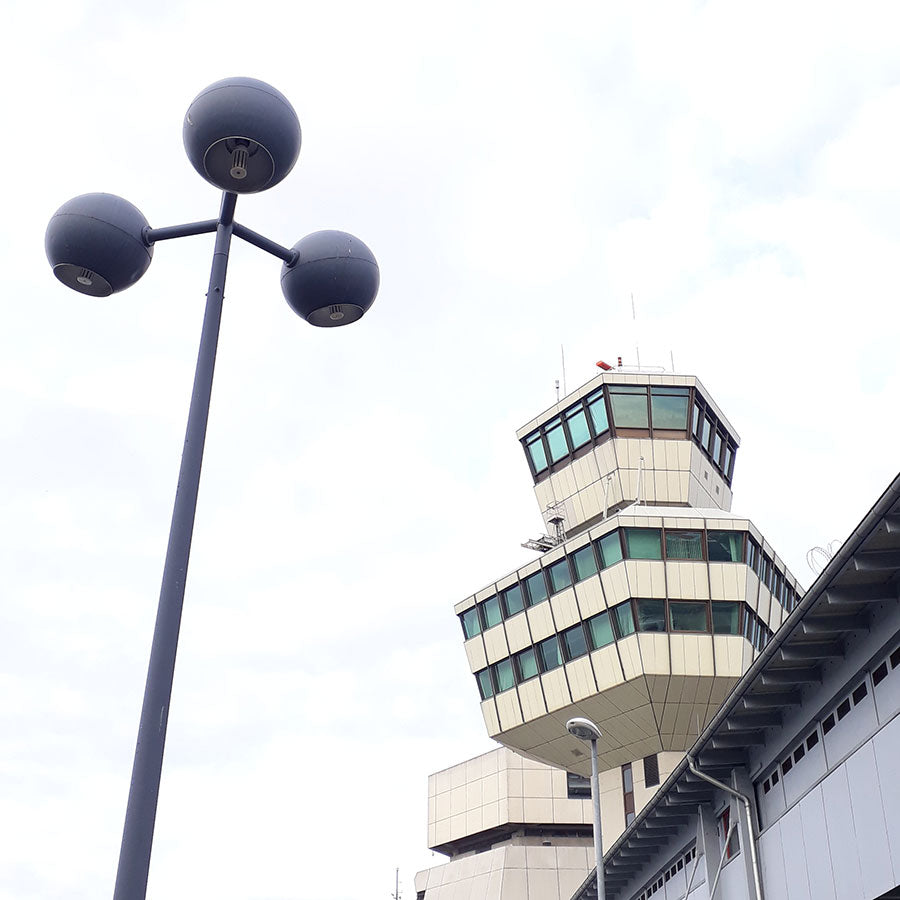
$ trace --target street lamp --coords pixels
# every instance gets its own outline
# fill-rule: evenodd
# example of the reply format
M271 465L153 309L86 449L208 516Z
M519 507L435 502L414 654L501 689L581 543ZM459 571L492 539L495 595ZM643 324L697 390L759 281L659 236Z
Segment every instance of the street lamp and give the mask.
M157 241L212 232L216 235L205 311L140 720L113 900L143 900L146 892L173 676L207 424L231 236L238 237L282 259L281 287L288 304L300 316L315 326L342 326L358 320L373 303L379 286L379 270L372 252L357 238L339 231L323 231L309 235L288 249L234 221L237 195L262 191L279 183L292 169L300 151L301 131L295 111L283 95L268 84L251 78L228 78L210 85L195 98L184 117L183 138L188 158L200 175L223 192L218 219L153 229L137 208L122 198L103 193L85 194L65 203L50 220L45 237L45 250L56 277L67 286L88 296L105 297L135 284L148 269Z
M566 721L566 727L569 733L579 739L590 743L592 768L591 783L591 790L593 810L593 827L596 870L596 885L598 900L605 900L605 883L603 865L599 777L597 741L601 738L602 734L597 726L589 719L577 717Z

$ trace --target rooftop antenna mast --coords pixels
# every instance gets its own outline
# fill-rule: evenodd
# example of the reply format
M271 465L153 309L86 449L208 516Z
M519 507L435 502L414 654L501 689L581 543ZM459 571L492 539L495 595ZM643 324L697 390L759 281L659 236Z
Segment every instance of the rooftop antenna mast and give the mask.
M398 866L395 870L395 891L390 896L395 900L400 900L401 896L399 886L399 869Z
M637 368L640 369L640 357L638 335L638 330L636 318L636 311L633 292L631 294L631 300L632 312L634 327L637 364Z
M563 344L560 345L561 354L562 374L562 378L563 396L567 396L566 378L565 357Z

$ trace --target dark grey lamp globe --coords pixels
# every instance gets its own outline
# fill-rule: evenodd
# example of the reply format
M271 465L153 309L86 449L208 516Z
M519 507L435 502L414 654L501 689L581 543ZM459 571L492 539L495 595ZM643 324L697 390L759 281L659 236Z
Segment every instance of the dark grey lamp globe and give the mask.
M281 279L282 291L288 303L295 312L311 324L322 327L334 327L349 324L361 318L373 303L379 287L380 277L378 265L372 253L364 243L350 234L338 231L319 231L305 237L292 248L297 257L292 265L283 265Z
M107 193L91 193L75 197L60 207L49 222L45 237L45 250L56 277L68 287L90 296L105 297L129 287L138 281L148 268L152 258L153 248L144 241L143 230L149 227L146 219L138 209L123 198Z
M222 190L237 193L255 193L276 185L291 171L298 157L301 143L301 131L297 115L288 100L277 90L264 82L250 78L235 77L221 80L209 86L193 100L184 118L183 139L188 158L199 174L209 182Z

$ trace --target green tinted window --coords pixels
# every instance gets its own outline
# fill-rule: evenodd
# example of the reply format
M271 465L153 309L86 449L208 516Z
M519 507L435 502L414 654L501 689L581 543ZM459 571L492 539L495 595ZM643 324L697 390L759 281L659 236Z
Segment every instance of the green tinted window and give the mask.
M483 625L485 629L489 628L500 623L502 618L498 596L495 595L487 599L481 604L481 608Z
M524 609L524 600L521 586L517 584L506 589L502 592L503 606L507 617L515 614Z
M622 638L635 632L635 626L632 609L630 601L627 601L612 608L611 612L613 616L615 630L617 638Z
M622 560L622 551L618 529L600 538L596 543L597 548L600 554L601 564L604 569Z
M571 660L584 656L588 651L587 643L583 627L579 624L563 632L562 637L565 649L566 659Z
M512 661L509 657L500 661L493 666L496 686L497 691L500 692L511 689L515 684Z
M579 406L575 411L567 415L567 422L572 445L573 449L577 449L590 441L591 437L587 422L586 416L583 408Z
M515 659L519 682L525 681L539 674L537 659L534 648L529 648L516 655Z
M711 605L712 609L712 616L713 632L719 634L739 634L740 609L741 604L737 602L727 602L713 601Z
M464 612L461 617L464 633L467 639L471 638L477 635L481 632L481 624L477 607L473 607Z
M572 581L567 558L563 558L550 566L547 570L549 576L551 588L551 593L556 593L571 585Z
M635 601L637 624L637 630L644 632L666 632L665 608L665 601L660 599L639 599Z
M550 671L562 665L563 662L557 638L554 636L537 644L541 670L545 672Z
M487 699L493 696L494 692L490 669L484 669L476 673L476 678L482 700Z
M703 602L687 602L669 601L669 609L671 630L677 632L707 632L709 628L707 621L707 604Z
M709 560L720 562L742 562L743 532L710 530L707 534Z
M652 387L650 393L651 399L652 427L661 429L686 430L689 398L689 391L685 388L660 388Z
M608 389L612 411L613 421L617 428L649 428L649 423L647 399L647 389L643 387L617 385Z
M659 529L636 528L624 528L627 557L634 559L662 559L661 533Z
M710 453L712 446L712 437L715 430L711 420L707 417L704 422L703 445Z
M535 473L538 473L547 468L547 461L543 443L539 432L526 440L526 447Z
M608 612L603 612L587 621L591 639L591 644L594 649L599 649L612 643L614 639L612 624Z
M716 464L720 464L721 457L722 441L721 435L717 431L714 437L714 444L712 453L713 459Z
M597 566L593 548L590 544L575 552L572 557L577 581L583 580L597 573Z
M543 571L539 571L527 577L524 582L526 589L529 605L535 605L547 599L548 595L545 581Z
M598 391L587 398L587 405L590 415L594 433L598 436L608 431L609 428L606 407L602 391Z
M568 454L569 450L566 439L561 420L557 418L546 426L545 433L549 449L551 461L556 462Z
M665 534L666 548L666 555L668 559L694 559L699 560L703 558L702 549L702 531L675 530L667 529Z

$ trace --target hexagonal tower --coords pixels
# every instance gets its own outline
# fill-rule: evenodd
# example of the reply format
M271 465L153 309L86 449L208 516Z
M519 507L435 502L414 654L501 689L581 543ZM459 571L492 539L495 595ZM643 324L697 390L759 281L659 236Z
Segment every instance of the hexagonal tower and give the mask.
M526 757L584 776L591 766L584 744L566 732L566 720L583 715L599 724L601 770L607 772L602 804L604 840L607 846L622 830L714 714L725 696L799 600L800 586L752 522L731 512L731 486L739 438L704 386L695 377L642 371L605 371L518 430L548 533L528 543L542 553L536 560L496 580L455 606L489 736ZM463 836L449 833L436 836L436 844L449 844Z

